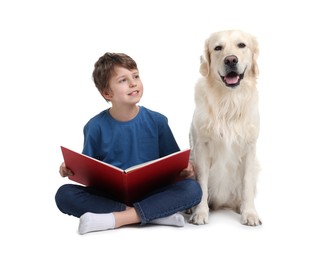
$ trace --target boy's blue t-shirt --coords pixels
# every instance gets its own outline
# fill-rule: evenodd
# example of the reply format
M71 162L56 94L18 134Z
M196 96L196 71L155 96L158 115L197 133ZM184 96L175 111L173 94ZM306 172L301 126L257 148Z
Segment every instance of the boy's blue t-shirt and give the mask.
M97 115L90 119L84 127L84 141L83 154L108 163L123 169L145 162L159 158L175 152L179 151L178 145L168 124L167 118L164 115L141 106L138 115L132 120L125 122L118 121L111 117L108 110L104 110Z

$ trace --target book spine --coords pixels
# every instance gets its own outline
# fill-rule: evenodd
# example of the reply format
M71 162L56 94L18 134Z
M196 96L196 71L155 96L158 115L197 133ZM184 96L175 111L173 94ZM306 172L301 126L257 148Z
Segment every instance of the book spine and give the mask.
M124 197L123 199L125 204L130 206L131 205L130 201L130 197L128 184L128 180L126 172L123 172L122 178L123 180L123 186L124 194L123 192Z

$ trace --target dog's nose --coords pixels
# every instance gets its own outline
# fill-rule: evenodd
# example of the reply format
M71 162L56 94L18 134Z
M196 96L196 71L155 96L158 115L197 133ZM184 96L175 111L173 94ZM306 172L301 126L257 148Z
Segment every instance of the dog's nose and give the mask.
M225 65L230 67L234 67L238 62L238 58L234 55L229 55L231 56L227 56L224 60Z

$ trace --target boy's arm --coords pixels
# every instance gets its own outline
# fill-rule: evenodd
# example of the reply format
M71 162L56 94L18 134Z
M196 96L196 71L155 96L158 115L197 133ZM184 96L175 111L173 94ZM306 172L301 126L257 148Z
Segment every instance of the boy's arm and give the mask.
M160 156L162 157L178 151L180 150L180 149L171 130L169 124L168 126L168 121L166 117L164 117L164 121L162 123L159 127L159 142L160 146L159 148L160 152Z

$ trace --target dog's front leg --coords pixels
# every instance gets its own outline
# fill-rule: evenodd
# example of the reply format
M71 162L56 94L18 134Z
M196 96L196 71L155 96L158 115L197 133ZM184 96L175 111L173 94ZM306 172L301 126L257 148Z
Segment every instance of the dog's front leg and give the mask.
M201 153L200 149L208 149L202 145L197 146L195 147L194 154L194 165L197 178L202 190L202 197L201 201L197 206L193 208L192 214L189 221L191 223L199 225L206 224L208 223L209 212L208 199L208 184L209 170L209 166L207 162L208 160L202 156L199 155L205 154L203 155L209 154L205 152Z
M259 167L258 163L256 159L256 149L254 146L247 154L245 157L244 166L243 191L242 189L241 213L241 220L242 224L252 226L256 226L261 224L261 222L256 211L254 202L256 190L257 174L258 176Z

